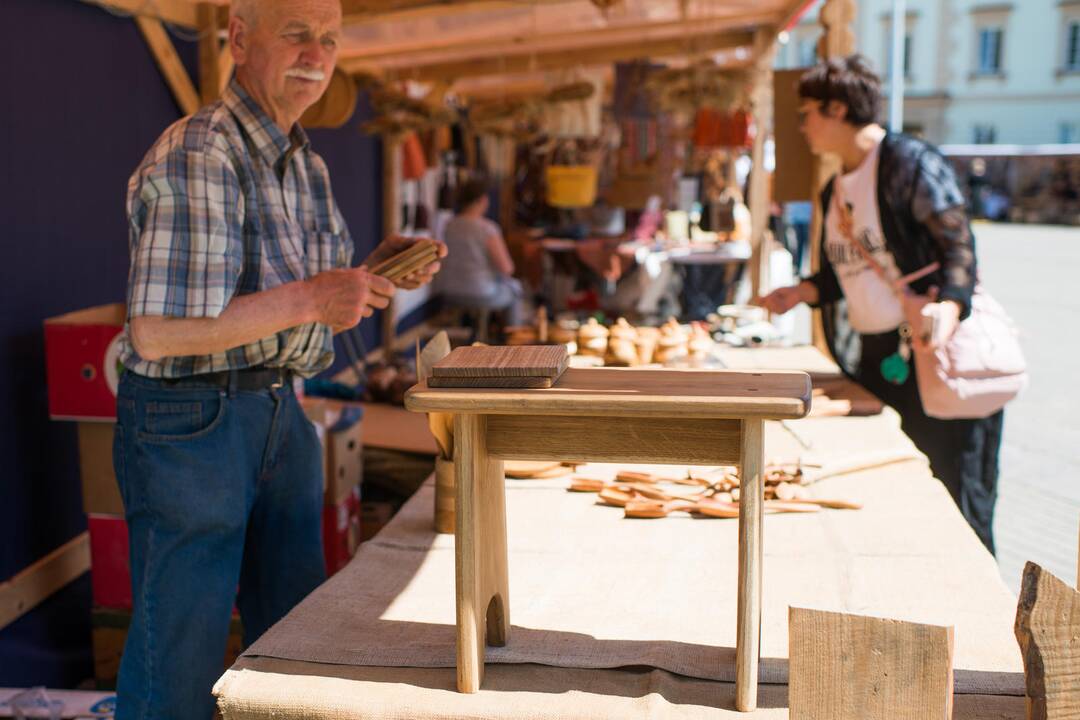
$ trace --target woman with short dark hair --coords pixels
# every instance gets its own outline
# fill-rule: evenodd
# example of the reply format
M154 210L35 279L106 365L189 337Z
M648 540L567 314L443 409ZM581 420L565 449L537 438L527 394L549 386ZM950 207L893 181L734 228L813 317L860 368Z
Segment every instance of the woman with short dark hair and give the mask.
M969 312L976 281L974 242L962 195L951 166L937 149L918 139L888 132L876 122L882 109L881 81L863 57L855 55L823 62L803 74L798 86L800 127L814 154L833 153L840 157L843 170L826 185L821 196L824 220L819 272L792 287L778 289L761 300L769 311L783 314L802 301L822 308L828 341L839 361L861 384L899 412L903 430L929 458L933 473L942 481L984 545L994 553L992 527L1004 411L979 419L940 420L925 415L911 364L912 329L905 319L919 315L917 308L928 302L939 303L933 313L938 322L928 342L937 347L945 343ZM897 280L921 272L901 294L895 290Z

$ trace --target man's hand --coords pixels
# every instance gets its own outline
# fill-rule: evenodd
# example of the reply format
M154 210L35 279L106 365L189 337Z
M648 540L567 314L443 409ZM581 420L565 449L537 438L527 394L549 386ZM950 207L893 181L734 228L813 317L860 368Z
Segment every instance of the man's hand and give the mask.
M372 316L375 310L386 308L395 291L395 285L385 278L374 275L362 266L357 268L329 270L318 274L306 281L310 286L316 310L316 321L328 325L338 332L355 326L364 318Z
M797 285L780 288L757 300L756 304L775 314L784 314L800 303L805 302L814 302L817 298L816 288L810 283L805 281Z
M373 267L408 248L420 239L395 235L391 235L383 240L364 261L363 266ZM440 268L440 262L434 262L412 273L399 281L398 285L404 289L414 289L430 282ZM447 249L444 243L437 242L439 259L447 256Z

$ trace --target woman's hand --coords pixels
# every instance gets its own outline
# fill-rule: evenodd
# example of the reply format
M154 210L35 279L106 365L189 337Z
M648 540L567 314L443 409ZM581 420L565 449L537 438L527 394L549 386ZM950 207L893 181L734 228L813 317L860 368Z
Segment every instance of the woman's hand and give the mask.
M775 314L784 314L800 303L804 302L811 303L817 300L817 290L811 283L804 281L797 285L780 288L757 300L756 304Z
M905 317L913 330L913 346L917 351L929 352L945 346L949 341L959 325L960 305L953 300L937 301L938 288L932 286L926 295L908 293L903 296L903 309Z

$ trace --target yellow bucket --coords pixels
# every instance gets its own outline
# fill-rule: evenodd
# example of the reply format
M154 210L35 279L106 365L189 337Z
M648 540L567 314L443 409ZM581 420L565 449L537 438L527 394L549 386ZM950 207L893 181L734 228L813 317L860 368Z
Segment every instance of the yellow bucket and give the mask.
M592 206L595 201L597 189L597 169L590 165L551 165L546 168L547 201L551 206L559 208L578 208Z

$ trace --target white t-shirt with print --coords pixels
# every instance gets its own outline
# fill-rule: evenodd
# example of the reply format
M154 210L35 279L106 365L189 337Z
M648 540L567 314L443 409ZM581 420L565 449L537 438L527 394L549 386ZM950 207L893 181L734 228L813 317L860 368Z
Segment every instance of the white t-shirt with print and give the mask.
M840 229L840 213L836 207L830 205L826 222L826 253L835 271L847 302L849 322L855 331L866 334L884 333L895 329L904 321L902 306L892 287L883 280ZM886 247L877 200L877 178L880 141L853 172L836 177L834 192L838 189L851 212L853 223L853 236L872 256L883 269L890 280L898 279L900 275L894 258Z

